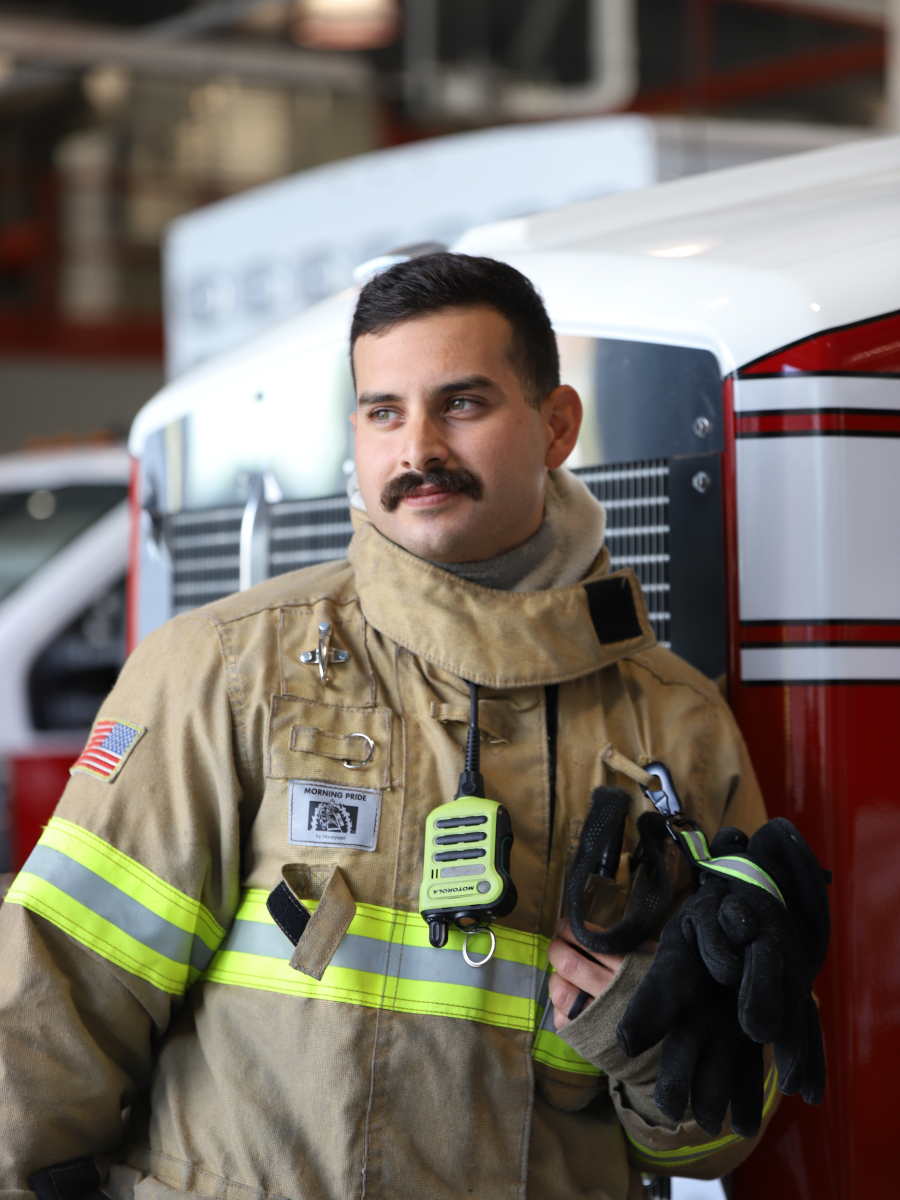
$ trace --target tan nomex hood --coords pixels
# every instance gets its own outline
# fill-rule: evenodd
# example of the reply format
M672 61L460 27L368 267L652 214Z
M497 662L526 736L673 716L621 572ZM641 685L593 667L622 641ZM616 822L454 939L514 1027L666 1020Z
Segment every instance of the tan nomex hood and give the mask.
M349 551L365 619L383 635L418 656L456 676L494 689L549 685L588 675L627 655L652 647L655 641L638 580L630 569L608 575L608 554L604 549L593 572L581 583L537 593L500 592L471 583L418 558L386 539L367 520L354 536ZM385 572L385 560L390 560L391 570Z
M532 587L506 591L481 586L414 555L379 533L365 512L352 509L356 532L348 552L365 618L379 632L412 653L458 677L492 688L543 686L581 677L655 644L639 582L630 569L609 574L609 552L602 546L606 513L579 479L564 469L548 474L546 512L555 540L550 562L531 574ZM562 580L565 586L546 586L533 591L540 578Z

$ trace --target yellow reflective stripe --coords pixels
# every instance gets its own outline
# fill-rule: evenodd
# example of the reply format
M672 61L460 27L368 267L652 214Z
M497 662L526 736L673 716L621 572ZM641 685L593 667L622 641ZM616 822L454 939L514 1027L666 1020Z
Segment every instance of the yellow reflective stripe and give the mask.
M465 935L451 928L447 946L437 951L428 942L428 929L419 914L361 903L320 982L289 967L291 945L272 920L266 905L268 892L250 888L244 895L233 926L203 977L211 982L256 988L293 996L334 1001L401 1012L473 1020L502 1027L530 1031L549 1016L540 987L550 969L546 955L549 939L494 924L497 943L494 958L487 967L475 969L465 964L461 952ZM532 1056L546 1065L583 1076L601 1077L604 1073L582 1058L551 1029L537 1029ZM487 935L483 949L474 938L470 949L476 955L487 949ZM318 901L304 900L305 905L314 912Z
M447 947L438 951L428 945L428 928L418 914L361 903L320 982L289 967L291 947L265 908L267 893L253 888L245 894L231 930L204 975L208 981L263 989L289 995L332 1000L397 1011L476 1020L504 1027L533 1030L537 1011L535 980L545 964L548 940L494 925L497 945L493 961L484 968L473 969L462 960L463 933L451 929ZM471 945L472 953L481 953L476 938ZM304 901L311 910L317 906L314 901Z
M182 995L191 982L189 965L174 962L126 933L44 880L23 871L17 878L6 897L6 903L18 904L44 917L78 941L94 950L103 957L171 994ZM193 971L195 979L200 973Z
M149 870L88 831L61 818L53 818L6 897L8 903L18 904L44 917L101 956L171 994L183 994L211 959L225 933L204 906L152 874Z
M500 996L485 990L444 983L439 985L328 965L320 982L290 968L288 960L280 961L226 950L218 952L203 978L213 982L255 988L293 996L336 1001L376 1009L474 1020L503 1027L527 1030L533 1028L532 1005L525 1001Z
M586 1076L603 1077L607 1074L583 1058L551 1029L539 1028L536 1034L532 1052L532 1056L535 1060L553 1068Z
M167 883L139 863L89 831L65 819L52 816L38 844L50 846L59 850L124 892L153 913L181 929L200 936L211 949L216 949L226 932L201 903Z
M387 942L401 942L405 945L430 948L428 926L417 912L411 912L358 902L356 914L347 933ZM544 970L547 966L546 951L550 939L494 924L493 928L497 941L495 955L498 959ZM274 923L265 905L270 893L262 889L245 889L235 919L269 925ZM450 937L460 950L464 935L451 926ZM312 912L318 906L318 900L304 898L303 905ZM471 949L473 954L480 953L478 942L473 942Z
M233 926L203 977L211 982L256 988L294 996L328 1000L407 1013L473 1020L501 1027L532 1031L540 1018L548 1019L540 986L550 968L546 956L549 939L494 924L497 943L493 961L484 968L471 968L462 960L463 933L451 928L447 946L437 951L429 945L427 926L419 914L361 903L320 982L289 967L291 947L266 910L267 892L252 888L244 894ZM576 1053L552 1029L538 1029L532 1055L546 1065L583 1076L601 1077L603 1073ZM476 955L487 949L487 935L483 949L474 938L470 949ZM315 910L317 901L303 900L308 909Z
M705 835L699 830L680 829L678 834L682 841L688 848L695 861L701 863L709 860L711 855Z
M671 1150L651 1150L639 1143L629 1131L625 1130L626 1137L630 1145L633 1157L639 1160L638 1165L647 1165L670 1168L692 1163L745 1140L737 1134L732 1133L700 1146L683 1147ZM763 1110L763 1120L768 1115L774 1102L776 1092L777 1074L773 1065L765 1082L765 1096Z
M353 934L387 942L402 940L403 944L430 948L428 927L418 912L411 912L358 902L357 910L348 932ZM495 955L498 959L544 970L547 965L546 952L550 939L495 924L492 928L497 940ZM270 893L263 889L245 889L234 919L270 925L274 923L266 905ZM452 926L449 935L461 948L465 936ZM314 899L304 899L303 904L312 913L319 902ZM477 943L473 943L471 948L474 955L480 952ZM398 937L398 929L402 931L402 938Z
M494 924L492 928L496 937L496 946L494 957L501 961L520 964L529 968L537 967L542 961L546 966L546 950L550 939ZM428 927L419 914L395 910L393 916L403 927L403 944L433 949L430 945ZM470 952L474 955L480 955L489 949L489 940L485 933L483 949L478 941L473 940L470 944ZM455 947L462 951L464 934L451 927L451 938ZM381 910L388 913L393 910ZM375 906L358 906L370 908Z

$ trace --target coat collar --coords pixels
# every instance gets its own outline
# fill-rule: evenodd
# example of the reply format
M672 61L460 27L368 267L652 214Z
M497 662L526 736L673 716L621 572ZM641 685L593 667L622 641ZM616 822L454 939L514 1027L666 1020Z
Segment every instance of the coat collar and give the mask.
M605 547L583 582L546 591L526 592L497 591L468 582L409 553L379 533L369 520L360 523L347 554L354 569L363 615L378 632L418 656L456 676L493 689L547 685L567 681L594 672L629 654L647 649L655 643L639 581L630 569L608 574L609 556Z

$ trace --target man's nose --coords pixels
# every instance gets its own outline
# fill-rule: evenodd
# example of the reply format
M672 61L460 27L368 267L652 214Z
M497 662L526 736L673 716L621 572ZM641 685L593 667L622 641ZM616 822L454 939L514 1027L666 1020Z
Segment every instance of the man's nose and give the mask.
M404 469L423 474L429 467L446 464L449 452L444 439L437 425L427 413L408 414L404 429L404 440L401 452L401 464Z

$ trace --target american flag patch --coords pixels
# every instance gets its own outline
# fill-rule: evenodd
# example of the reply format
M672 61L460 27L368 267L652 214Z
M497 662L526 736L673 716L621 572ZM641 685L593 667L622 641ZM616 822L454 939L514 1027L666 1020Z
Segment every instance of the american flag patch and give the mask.
M97 723L87 744L81 755L70 769L70 774L82 772L107 781L114 779L121 769L129 754L145 731L145 727L124 721L102 720Z

